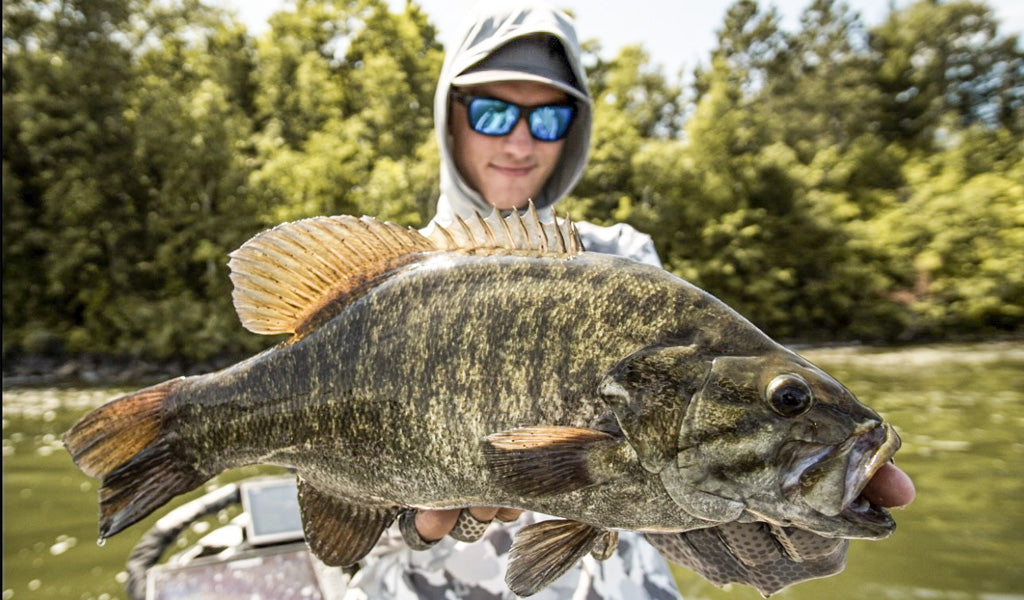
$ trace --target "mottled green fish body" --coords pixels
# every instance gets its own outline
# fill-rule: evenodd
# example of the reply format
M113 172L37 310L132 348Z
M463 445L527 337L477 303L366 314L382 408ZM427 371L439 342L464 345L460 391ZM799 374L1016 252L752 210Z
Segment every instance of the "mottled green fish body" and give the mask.
M293 333L292 339L221 372L175 380L115 400L82 419L64 438L70 452L84 472L101 478L101 536L113 535L171 499L229 468L258 463L293 467L299 478L304 527L313 552L330 564L350 564L362 557L401 510L501 505L539 511L563 519L523 533L516 543L508 584L519 594L534 593L553 579L531 547L549 539L567 539L543 550L569 565L616 530L642 530L668 557L716 578L681 546L691 531L718 527L720 545L735 555L727 539L758 527L782 545L825 539L823 558L809 558L799 575L766 584L756 572L728 575L769 593L788 583L841 570L846 538L882 538L893 529L888 514L858 498L869 477L895 452L899 440L888 426L828 375L773 341L714 297L663 270L621 258L580 251L571 224L544 224L515 217L463 222L428 237L369 219L323 218L284 225L257 236L232 256L235 302L244 325L260 333Z

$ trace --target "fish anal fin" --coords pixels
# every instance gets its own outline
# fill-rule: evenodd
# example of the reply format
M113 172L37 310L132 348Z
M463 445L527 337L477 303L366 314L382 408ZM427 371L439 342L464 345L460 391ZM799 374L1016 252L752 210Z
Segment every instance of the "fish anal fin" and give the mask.
M543 496L570 492L604 482L616 476L631 459L631 449L623 440L605 432L587 428L552 426L540 426L514 429L484 437L483 451L489 466L502 485L513 492L526 496Z
M505 579L510 589L519 596L530 596L550 585L595 547L605 536L605 530L583 523L567 520L547 520L525 527L516 534L509 556L509 564Z
M312 485L300 478L298 482L299 501L305 538L313 554L329 566L347 566L355 564L375 546L381 534L393 521L400 511L397 506L370 506L358 504L320 491Z
M256 333L271 335L306 331L323 321L331 306L343 305L367 282L417 258L421 253L437 250L436 245L417 231L367 217L336 216L311 218L284 224L256 235L231 254L230 265L235 309L244 327Z

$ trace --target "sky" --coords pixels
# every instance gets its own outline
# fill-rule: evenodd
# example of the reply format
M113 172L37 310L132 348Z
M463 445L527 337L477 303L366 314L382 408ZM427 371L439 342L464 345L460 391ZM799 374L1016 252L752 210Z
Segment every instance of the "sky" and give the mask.
M604 0L550 0L553 5L572 10L576 17L577 34L581 40L596 38L602 45L602 56L612 58L622 46L640 44L648 51L653 62L662 66L666 73L674 73L679 69L690 70L699 63L706 63L710 52L715 44L715 32L720 27L726 10L733 2L722 0L632 0L611 2ZM478 0L417 0L439 32L439 40L447 47L452 46L452 39L462 17ZM213 3L234 9L253 33L265 30L268 16L288 5L287 0L209 0ZM1024 0L988 0L1000 21L1002 35L1024 32ZM846 0L868 26L879 24L885 17L891 2L900 7L908 5L910 0ZM772 4L778 7L783 17L783 28L795 30L799 22L799 14L812 0L761 0L762 7ZM395 11L404 6L406 0L388 0Z

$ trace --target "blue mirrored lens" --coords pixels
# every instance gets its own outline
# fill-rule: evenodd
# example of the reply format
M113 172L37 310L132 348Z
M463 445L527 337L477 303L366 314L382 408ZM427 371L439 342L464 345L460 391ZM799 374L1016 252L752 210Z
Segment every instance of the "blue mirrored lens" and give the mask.
M507 135L512 130L519 118L519 110L517 106L494 99L486 98L475 98L468 104L469 121L473 130L486 135L497 136Z
M491 98L478 97L470 99L467 105L469 124L474 131L491 136L504 136L510 133L520 118L521 109L518 105ZM566 105L550 105L532 108L529 112L528 124L532 137L542 141L555 141L564 137L573 119L573 107Z
M552 141L557 140L564 136L571 122L573 113L572 108L568 106L560 106L556 105L538 107L531 111L529 118L529 126L532 135L539 140L546 141Z

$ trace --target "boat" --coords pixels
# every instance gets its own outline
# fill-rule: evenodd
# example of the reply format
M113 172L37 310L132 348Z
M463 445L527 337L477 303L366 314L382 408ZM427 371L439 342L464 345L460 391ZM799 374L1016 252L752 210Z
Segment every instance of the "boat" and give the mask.
M311 554L304 540L294 475L254 478L221 486L175 509L162 518L139 539L127 562L127 590L132 600L182 600L186 599L247 600L258 598L319 600L340 597L344 592L348 580L354 571L325 565ZM195 543L161 561L164 556L186 531L195 531L207 518L239 505L242 512L224 524L208 531Z

